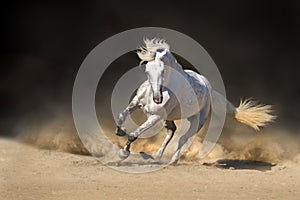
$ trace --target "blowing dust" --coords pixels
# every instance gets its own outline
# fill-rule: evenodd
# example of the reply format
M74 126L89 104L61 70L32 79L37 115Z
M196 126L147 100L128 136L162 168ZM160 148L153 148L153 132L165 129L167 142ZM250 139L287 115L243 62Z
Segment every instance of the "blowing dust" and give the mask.
M28 126L24 125L24 126L18 128L19 134L17 139L23 142L35 145L39 148L65 152L77 154L81 154L86 155L90 154L88 150L84 146L81 141L76 131L72 121L65 117L61 117L61 120L51 120L45 121L41 123L33 123L33 126Z
M279 163L287 161L291 162L300 163L300 139L299 135L280 130L275 130L270 127L257 132L246 126L240 124L231 119L227 119L224 129L218 142L210 153L204 158L200 159L200 152L203 138L207 124L191 141L189 147L183 150L182 155L179 162L200 162L215 161L224 159L235 160L260 161L271 163ZM127 137L120 138L114 135L114 127L107 127L105 132L111 143L107 143L104 139L96 135L92 137L81 140L78 136L72 120L66 116L66 118L49 121L36 126L23 128L18 137L19 140L36 146L40 148L79 154L88 155L92 154L100 157L109 152L116 151L120 148L125 145ZM131 152L146 152L151 154L158 150L164 139L166 131L162 130L158 135L145 139L138 139L132 145ZM167 148L165 154L166 156L171 155L175 151L180 134L175 135ZM180 122L176 122L178 126Z
M215 147L202 161L211 160L218 160L222 159L237 160L258 161L270 163L278 163L286 161L291 161L299 163L300 153L300 143L298 142L300 138L298 134L293 133L282 130L267 127L258 132L229 118L227 119L222 133ZM190 161L198 160L199 151L201 148L203 135L200 131L193 143L185 153L182 158L185 160Z

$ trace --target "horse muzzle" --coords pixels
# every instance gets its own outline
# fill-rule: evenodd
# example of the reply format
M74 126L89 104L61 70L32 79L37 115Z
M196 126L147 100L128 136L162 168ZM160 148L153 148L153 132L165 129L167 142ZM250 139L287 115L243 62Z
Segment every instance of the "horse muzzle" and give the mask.
M163 97L161 96L157 97L153 97L153 101L157 104L161 104L163 100Z

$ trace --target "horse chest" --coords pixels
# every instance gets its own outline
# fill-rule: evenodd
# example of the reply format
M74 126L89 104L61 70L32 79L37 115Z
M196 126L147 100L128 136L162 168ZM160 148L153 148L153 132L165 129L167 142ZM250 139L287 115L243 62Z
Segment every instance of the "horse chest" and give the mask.
M147 90L149 91L146 91L144 96L140 99L139 104L140 108L143 110L145 114L152 114L163 115L167 115L168 112L170 112L170 106L169 106L172 100L168 91L165 91L161 94L163 94L163 102L160 104L156 104L153 100L153 95L151 91L151 89Z

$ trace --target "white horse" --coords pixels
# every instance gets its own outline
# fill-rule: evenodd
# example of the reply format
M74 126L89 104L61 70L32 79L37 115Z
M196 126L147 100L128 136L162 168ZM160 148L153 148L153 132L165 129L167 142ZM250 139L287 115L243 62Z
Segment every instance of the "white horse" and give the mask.
M174 120L187 118L190 122L190 128L184 135L180 137L177 149L170 162L175 164L179 158L181 149L190 137L194 136L201 128L205 122L211 110L211 105L214 98L226 102L227 106L227 113L232 113L234 118L240 122L250 126L256 130L270 122L276 117L271 114L271 106L267 105L256 105L251 101L245 101L240 104L238 108L234 107L226 98L219 93L213 90L208 80L203 76L191 70L184 70L174 57L170 51L169 45L163 40L155 38L151 40L147 39L144 40L145 46L139 49L137 53L142 63L147 62L145 70L148 80L143 83L138 89L136 95L124 111L120 113L117 122L116 134L119 136L124 136L127 134L122 126L128 114L136 108L140 107L147 116L147 120L139 127L134 131L128 134L128 140L124 148L119 151L119 158L126 159L130 154L130 144L134 141L144 132L160 121L164 121L164 125L167 130L167 135L162 145L156 154L156 159L161 159L164 151L172 138L176 129Z

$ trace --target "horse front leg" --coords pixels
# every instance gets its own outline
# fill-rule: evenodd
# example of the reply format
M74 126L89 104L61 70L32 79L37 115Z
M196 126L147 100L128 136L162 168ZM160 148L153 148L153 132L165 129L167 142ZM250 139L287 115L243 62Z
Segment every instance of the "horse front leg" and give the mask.
M159 115L150 115L147 120L146 122L145 122L138 128L134 131L128 134L128 139L124 148L119 150L119 157L122 159L126 159L130 154L130 147L131 143L135 141L138 137L140 135L147 130L153 126L162 119L161 118Z
M128 115L129 114L137 108L138 106L139 101L137 96L136 95L133 99L123 112L120 113L117 120L117 125L116 132L115 130L116 135L120 136L124 136L126 135L126 131L124 127L122 127L122 126Z

